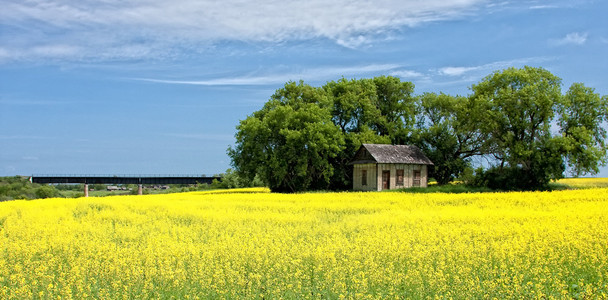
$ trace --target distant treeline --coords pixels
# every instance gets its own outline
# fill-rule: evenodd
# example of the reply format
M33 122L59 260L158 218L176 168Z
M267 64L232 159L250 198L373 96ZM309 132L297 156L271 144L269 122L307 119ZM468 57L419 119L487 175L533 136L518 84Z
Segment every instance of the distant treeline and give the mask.
M10 177L0 177L0 201L15 200L26 200L46 198L75 198L84 196L84 184L62 184L50 185L31 183L28 176L12 176ZM226 172L216 176L222 177L222 181L214 180L212 184L183 185L171 184L169 189L157 190L144 189L143 194L156 193L173 193L215 189L224 189L263 186L262 180L257 179L250 181L246 181L236 176L229 168ZM104 196L126 194L137 194L137 185L123 185L124 190L112 191L107 190L108 185L102 184L89 185L90 196Z
M61 193L55 188L51 186L30 183L29 177L19 176L14 176L12 177L0 177L0 201L20 199L33 199L40 198L61 197Z

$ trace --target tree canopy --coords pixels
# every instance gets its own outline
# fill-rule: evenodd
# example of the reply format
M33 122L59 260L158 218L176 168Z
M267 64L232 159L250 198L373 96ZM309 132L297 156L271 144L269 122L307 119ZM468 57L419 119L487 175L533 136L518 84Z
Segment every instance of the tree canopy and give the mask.
M412 142L420 148L435 165L431 173L439 184L445 184L455 179L470 166L470 158L483 153L486 136L480 132L479 125L483 120L483 114L473 106L468 98L452 96L444 94L426 93L419 97L418 123L414 132Z
M251 181L257 175L274 191L295 192L313 189L349 189L352 185L352 167L348 163L362 143L400 144L414 144L421 148L435 164L431 174L441 185L452 181L472 166L471 158L482 157L487 159L486 169L478 173L477 183L496 188L534 189L544 186L549 180L563 177L565 169L575 175L598 173L600 166L606 164L606 123L608 119L608 98L579 83L574 83L564 95L561 91L561 79L542 68L525 67L520 69L512 68L494 72L472 86L469 96L454 96L441 93L426 93L414 97L414 84L389 76L383 76L370 79L341 79L329 82L321 87L313 87L303 82L289 82L275 92L263 107L237 125L236 144L228 150L236 173Z
M303 83L289 82L275 93L262 109L242 121L237 128L236 147L228 150L237 171L252 180L258 173L274 191L294 192L328 187L334 170L329 160L336 157L344 148L344 140L338 128L334 125L330 111L332 102L321 89L312 87Z
M496 159L498 163L490 176L494 178L494 186L501 188L533 189L544 186L552 179L562 178L567 167L571 168L575 175L598 172L599 166L605 162L606 154L604 122L606 121L606 102L591 89L577 83L573 84L564 96L561 92L561 79L542 68L525 67L521 69L511 68L493 73L472 87L473 93L470 98L486 109L485 122L480 123L482 132L486 134L486 151Z

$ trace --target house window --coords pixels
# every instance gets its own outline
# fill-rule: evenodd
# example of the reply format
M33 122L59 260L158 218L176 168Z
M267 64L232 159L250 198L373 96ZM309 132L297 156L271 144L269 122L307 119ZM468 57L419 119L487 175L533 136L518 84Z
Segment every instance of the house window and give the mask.
M420 171L416 170L414 170L413 173L413 186L417 187L421 186L421 175Z
M396 177L397 177L396 181L396 185L403 186L404 184L404 170L396 170Z
M367 170L362 170L361 173L361 184L362 186L366 186L367 184Z

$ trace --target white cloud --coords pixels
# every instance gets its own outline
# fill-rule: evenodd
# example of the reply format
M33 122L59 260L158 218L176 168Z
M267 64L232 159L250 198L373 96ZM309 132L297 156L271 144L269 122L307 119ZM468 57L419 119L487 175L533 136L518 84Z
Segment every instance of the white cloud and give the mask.
M0 62L7 60L13 56L8 49L0 47Z
M390 75L395 76L402 78L419 78L424 77L426 76L422 73L416 71L410 70L397 70L399 71L394 71L390 73Z
M498 70L507 68L512 67L518 67L529 64L534 64L544 62L553 59L550 57L532 57L528 58L525 58L502 61L493 62L481 65L475 66L451 66L443 67L437 70L438 75L457 77L462 76L467 76L480 77L482 74L487 75L491 72Z
M405 0L350 1L346 0L279 1L275 0L247 1L233 0L220 1L204 0L183 0L175 1L153 0L109 0L101 1L79 0L5 0L0 11L0 25L8 29L1 34L5 44L0 52L0 58L25 59L30 58L91 59L116 59L146 56L170 56L181 47L198 48L202 45L220 40L235 40L251 42L277 42L324 38L346 47L358 47L376 39L385 37L392 31L436 21L460 18L484 8L488 0Z
M33 55L40 56L63 57L67 57L77 55L81 52L81 47L77 46L57 44L55 45L44 45L31 48L28 52Z
M399 68L399 65L389 64L373 64L371 65L349 67L337 67L313 68L296 72L288 72L280 71L270 74L255 74L247 76L224 77L200 80L179 80L148 78L131 78L135 80L158 83L175 84L213 86L224 85L265 85L280 84L290 80L296 81L301 80L307 81L316 80L334 80L342 76L347 77L356 76L360 77L366 74L379 73L384 73Z
M585 33L574 32L568 34L564 37L560 39L554 41L554 44L559 45L582 45L586 43L589 34Z
M482 68L480 67L444 67L439 70L440 75L455 76L460 76L464 74L465 73Z
M552 9L557 8L560 6L552 5L532 5L534 6L530 6L530 9L534 10L547 9Z

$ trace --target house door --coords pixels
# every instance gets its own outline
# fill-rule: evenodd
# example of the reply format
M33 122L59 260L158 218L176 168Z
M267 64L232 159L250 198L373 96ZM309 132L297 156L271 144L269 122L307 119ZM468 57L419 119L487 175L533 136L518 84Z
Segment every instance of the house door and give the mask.
M388 170L384 171L382 171L382 189L389 189L390 187L390 171Z
M421 175L420 171L414 170L413 173L413 186L416 187L420 187L421 183Z

